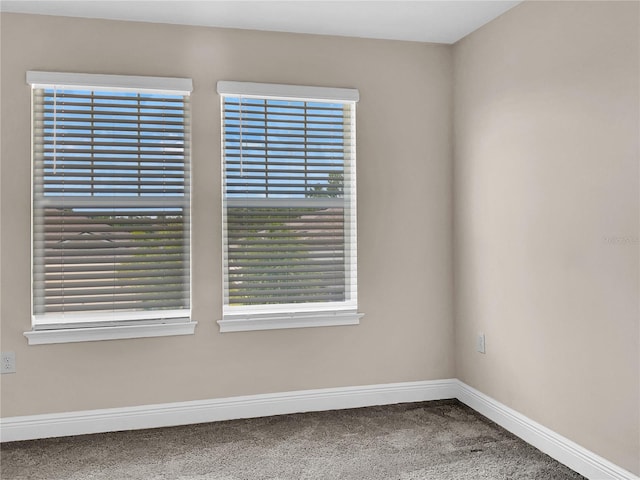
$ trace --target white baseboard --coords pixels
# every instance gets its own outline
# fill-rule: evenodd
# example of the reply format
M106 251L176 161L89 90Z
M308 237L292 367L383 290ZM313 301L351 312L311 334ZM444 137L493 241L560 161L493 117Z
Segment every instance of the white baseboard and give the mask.
M52 414L12 417L0 419L0 441L4 442L95 433L192 424L226 420L315 411L322 411L411 402L438 400L455 398L555 459L591 480L640 480L640 478L476 390L456 379L321 389L233 397L218 399Z
M638 476L618 466L536 422L467 385L458 381L458 400L558 461L591 480L640 480Z
M73 412L13 417L0 419L0 442L13 441L106 432L192 424L226 420L315 411L322 411L401 403L456 398L457 381L453 379L442 380L411 382L377 385L333 388L233 397L218 399Z

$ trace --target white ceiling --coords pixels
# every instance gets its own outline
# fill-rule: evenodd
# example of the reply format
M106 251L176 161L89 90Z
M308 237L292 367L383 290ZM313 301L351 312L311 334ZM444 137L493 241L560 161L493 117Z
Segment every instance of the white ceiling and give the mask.
M153 22L302 33L403 40L451 44L487 23L521 2L521 0L485 0L411 1L399 0L375 1L359 0L337 1L316 1L298 0L280 1L264 0L258 1L174 0L0 0L0 11L11 12Z

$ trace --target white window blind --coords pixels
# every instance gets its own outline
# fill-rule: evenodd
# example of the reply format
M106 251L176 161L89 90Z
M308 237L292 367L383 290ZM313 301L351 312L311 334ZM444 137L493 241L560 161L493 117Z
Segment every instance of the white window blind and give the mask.
M355 140L355 105L357 90L230 82L218 82L218 92L222 95L223 135L223 171L224 315L228 318L234 315L355 310L357 306L357 290Z
M189 102L190 80L49 73L29 72L27 80L32 86L33 110L33 300L34 328L57 328L74 325L190 318L190 239Z

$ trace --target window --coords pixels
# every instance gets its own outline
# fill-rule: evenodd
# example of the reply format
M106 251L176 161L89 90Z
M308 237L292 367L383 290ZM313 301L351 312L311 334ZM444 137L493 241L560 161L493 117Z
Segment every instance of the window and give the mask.
M190 310L189 141L189 98L191 79L28 72L26 81L32 86L33 128L33 284L32 331L25 333L31 344L194 333Z
M222 332L233 331L332 325L357 324L361 316L357 311L356 194L355 157L355 104L358 99L358 90L233 82L218 82L218 93L222 96L223 190L223 282L224 292L223 319L218 322Z

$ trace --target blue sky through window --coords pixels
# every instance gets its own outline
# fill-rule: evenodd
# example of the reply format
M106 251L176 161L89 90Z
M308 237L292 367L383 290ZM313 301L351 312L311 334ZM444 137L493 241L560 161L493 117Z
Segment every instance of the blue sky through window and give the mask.
M45 196L58 195L63 191L65 196L183 196L185 179L185 105L182 95L140 94L129 92L94 92L82 89L50 89L44 90L43 133L44 147L42 169Z
M318 195L330 188L341 193L345 169L345 130L344 106L340 103L311 102L231 97L226 97L224 103L224 143L226 178L226 195L231 198L237 197L250 198L301 198Z

